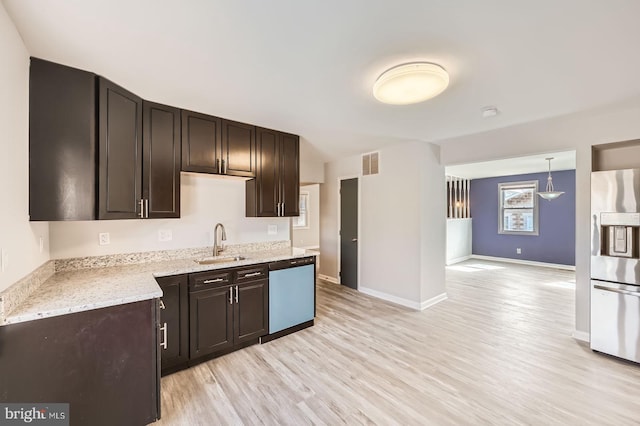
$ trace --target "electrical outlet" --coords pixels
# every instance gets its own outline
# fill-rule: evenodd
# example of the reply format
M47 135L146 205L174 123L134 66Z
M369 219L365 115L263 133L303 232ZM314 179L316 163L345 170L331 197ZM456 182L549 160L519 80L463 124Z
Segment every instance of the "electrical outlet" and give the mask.
M516 254L521 254L522 252L521 248L516 248Z
M172 230L168 229L160 229L162 230L158 230L158 241L161 242L171 241L172 239Z
M268 235L277 235L277 225L268 225Z
M110 234L108 233L99 233L99 245L109 245L110 243Z

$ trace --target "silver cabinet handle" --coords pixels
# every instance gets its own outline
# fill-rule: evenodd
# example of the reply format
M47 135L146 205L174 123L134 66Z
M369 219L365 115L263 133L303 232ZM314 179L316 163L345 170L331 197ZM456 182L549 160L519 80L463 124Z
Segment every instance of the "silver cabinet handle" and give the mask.
M162 310L166 309L165 304L164 304L162 299L161 298L159 302L160 304L159 306Z
M137 215L141 218L144 218L144 199L140 199L138 203L139 203L140 211L141 212Z
M229 290L230 290L229 297L229 303L232 304L233 304L233 287L230 287Z
M236 284L235 289L235 300L236 304L239 302L238 287Z
M227 168L225 160L224 159L220 162L222 162L222 172L223 174L227 174Z
M220 159L216 159L216 167L218 174L221 174L222 172L221 168Z
M280 207L281 203L279 201L277 204L277 216L280 217Z
M163 333L163 338L161 343L160 344L161 347L165 350L167 349L168 345L167 326L167 324L166 321L160 329Z
M594 285L594 288L602 290L631 296L640 297L640 292L636 292L608 287L598 285Z
M354 238L350 241L355 242L359 241L356 239L358 238Z
M282 202L282 212L281 216L284 217L285 215L285 204L286 203Z
M295 261L291 261L290 263L291 265L295 265L299 262Z
M215 279L205 280L204 279L203 284L208 284L212 283L221 282L225 280L222 278L217 278Z
M145 209L145 218L149 218L149 199L145 199L144 201Z
M262 275L262 273L260 272L254 272L256 273L252 273L246 274L240 278L245 278L257 276Z

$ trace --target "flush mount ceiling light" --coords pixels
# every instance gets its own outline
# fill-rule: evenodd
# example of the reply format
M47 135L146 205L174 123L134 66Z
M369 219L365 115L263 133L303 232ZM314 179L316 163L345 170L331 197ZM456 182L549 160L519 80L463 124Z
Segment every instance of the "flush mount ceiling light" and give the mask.
M549 169L546 188L546 192L538 192L539 196L547 200L553 200L565 193L561 191L554 191L551 173L551 168L550 163L553 157L545 158L549 164Z
M396 66L389 69L380 75L373 86L373 94L378 101L389 104L398 105L404 105L422 102L432 98L443 92L447 87L449 83L449 75L442 67L434 63L422 62L414 62Z

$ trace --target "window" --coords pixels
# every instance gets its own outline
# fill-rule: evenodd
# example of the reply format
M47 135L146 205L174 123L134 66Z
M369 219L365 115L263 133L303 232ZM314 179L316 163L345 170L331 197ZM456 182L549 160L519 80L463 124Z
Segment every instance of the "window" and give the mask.
M499 199L499 234L532 235L538 235L538 207L536 194L538 189L538 181L526 181L518 182L502 183L498 185Z
M308 212L309 192L302 191L300 192L299 207L299 216L293 218L293 227L298 229L303 228L309 228L308 217Z

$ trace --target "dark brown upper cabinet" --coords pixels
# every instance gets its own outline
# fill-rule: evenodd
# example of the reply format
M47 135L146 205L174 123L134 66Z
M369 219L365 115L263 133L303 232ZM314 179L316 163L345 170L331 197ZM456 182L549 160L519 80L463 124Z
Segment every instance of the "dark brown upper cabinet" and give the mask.
M96 219L97 135L97 94L96 90L97 78L95 74L38 59L32 57L30 66L29 97L29 205L30 221L88 220Z
M255 154L256 156L255 141L256 129L253 125L222 119L222 153L221 157L223 168L223 173L228 175L244 177L255 177Z
M236 122L191 111L182 110L182 171L227 175L231 176L254 177L255 153L255 127L247 124Z
M145 102L141 98L121 87L94 74L39 59L32 58L30 72L30 220L38 221L149 218L179 217L180 118L178 109Z
M142 197L142 99L130 92L103 78L99 78L99 150L98 161L99 167L98 188L99 200L99 219L129 219L139 217L144 217L144 204Z
M246 217L290 217L299 215L299 136L263 128L256 128L256 178L246 181Z
M219 173L221 170L221 164L218 152L221 150L221 119L203 114L185 110L182 110L182 171L209 173Z
M142 194L146 217L151 218L180 218L180 178L181 156L181 122L179 109L143 100L143 167Z

